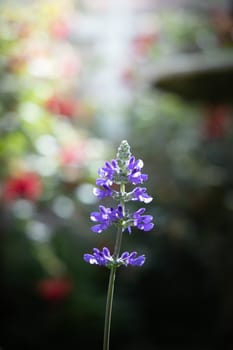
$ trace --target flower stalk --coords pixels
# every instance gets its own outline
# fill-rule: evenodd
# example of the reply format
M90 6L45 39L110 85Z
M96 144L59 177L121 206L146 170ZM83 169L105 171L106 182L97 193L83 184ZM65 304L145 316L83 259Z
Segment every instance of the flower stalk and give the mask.
M143 215L146 208L141 208L131 214L125 207L126 202L131 201L138 201L146 203L150 203L153 199L147 193L146 188L138 186L147 180L148 176L142 173L143 161L137 160L131 154L128 142L123 140L118 149L117 157L110 162L106 162L104 167L100 168L98 173L99 177L96 181L97 188L94 189L94 194L100 199L107 197L111 197L118 202L117 207L106 208L102 205L99 206L99 211L91 213L90 218L96 224L92 227L92 231L99 234L113 225L117 225L117 231L114 251L112 255L107 247L102 248L102 251L97 248L93 248L93 254L84 254L84 260L89 263L104 266L110 269L110 273L108 287L105 314L104 334L103 345L103 350L109 350L111 323L112 308L116 274L117 268L121 266L142 266L145 261L145 255L137 256L137 252L134 251L130 253L126 251L121 254L121 246L123 234L127 230L130 235L132 226L133 227L143 231L150 231L154 225L152 222L153 217L150 215ZM126 184L137 185L132 192L126 192ZM119 185L119 191L113 190L113 185Z
M111 322L112 308L114 291L115 281L116 271L116 267L112 266L110 270L109 282L108 287L106 305L105 316L104 335L103 346L103 350L109 350L110 331L111 327ZM121 223L119 223L116 238L113 257L117 260L119 257L122 239L122 233L123 229ZM125 192L125 184L121 184L120 187L120 194L123 198L123 196ZM124 201L121 201L122 211L123 217L125 213L125 206Z
M123 229L122 224L123 223L119 222L118 227L116 239L114 251L114 253L113 255L116 260L119 257L121 245L122 239ZM120 197L121 195L122 199L125 192L125 184L121 184L120 187ZM125 215L125 204L123 200L121 200L120 204L122 209L122 214L124 218Z
M113 302L114 289L115 285L116 267L112 267L110 271L109 282L108 287L106 304L105 317L104 331L103 346L103 350L109 350L110 335L111 325L112 308Z

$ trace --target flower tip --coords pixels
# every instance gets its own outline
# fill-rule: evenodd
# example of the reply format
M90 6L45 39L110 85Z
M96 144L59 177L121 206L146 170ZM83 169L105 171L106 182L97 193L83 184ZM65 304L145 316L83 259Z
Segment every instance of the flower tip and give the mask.
M129 144L127 140L122 140L120 144L121 147L121 145L124 146L122 145L127 146L125 145L129 146Z

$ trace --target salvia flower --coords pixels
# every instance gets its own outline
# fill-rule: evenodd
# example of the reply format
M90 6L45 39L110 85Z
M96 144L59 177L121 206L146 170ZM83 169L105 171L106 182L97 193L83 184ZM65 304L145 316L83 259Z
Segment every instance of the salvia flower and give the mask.
M94 188L93 190L93 194L99 198L100 199L102 199L106 197L110 197L113 196L114 192L111 188L104 184L103 183L103 187L102 189L98 188Z
M124 183L125 184L130 183L134 185L141 184L149 179L147 174L142 174L141 171L144 165L142 159L136 160L134 156L131 156L130 152L123 150L121 153L120 149L117 155L117 159L114 159L109 162L105 162L105 166L99 169L98 174L100 176L96 181L96 185L101 186L105 186L110 187L113 183L118 184Z
M147 204L151 202L152 198L147 192L146 187L140 187L148 178L147 174L142 173L143 163L142 159L137 159L131 154L130 147L127 141L122 141L120 145L115 159L105 163L103 167L99 169L96 184L98 187L93 190L94 195L101 199L108 197L112 198L118 204L114 207L106 207L100 204L99 210L91 213L90 217L94 224L91 231L100 234L114 224L117 228L116 238L113 255L107 247L101 249L93 248L93 254L86 253L83 257L85 262L92 264L106 267L110 269L110 273L106 306L105 319L103 350L109 350L109 343L112 305L116 269L121 266L142 266L145 262L145 255L138 255L136 251L130 252L127 251L120 253L123 232L127 229L130 234L133 227L143 231L149 231L154 227L152 215L145 215L145 208L141 208L134 212L130 212L129 208L126 208L126 204L130 201L137 201ZM130 185L131 190L127 193L127 185ZM132 185L137 186L132 191Z
M153 216L149 215L140 215L143 214L145 212L145 208L142 208L138 210L133 214L134 226L141 230L148 231L150 231L154 226L154 225L151 221L153 220Z
M146 208L140 208L140 209L133 213L128 215L128 219L123 221L122 223L123 231L128 228L128 232L131 233L131 227L135 227L143 231L150 231L154 226L153 222L151 222L153 219L154 218L150 215L140 215L144 213L145 209Z
M92 264L96 264L102 266L106 266L114 261L113 260L113 259L108 248L104 247L101 252L98 248L93 248L93 254L84 254L84 260L89 263Z
M92 227L92 231L96 233L100 233L105 230L111 225L118 222L119 220L123 219L123 215L122 206L118 205L117 209L111 208L107 208L101 205L100 207L99 205L99 212L92 212L90 217L93 222L99 222L99 224L95 225Z
M129 161L128 168L128 181L134 185L142 183L148 180L148 176L147 174L143 174L142 175L141 170L143 167L143 161L139 159L140 160L136 160L135 157L132 156Z
M145 255L137 256L137 252L133 252L131 253L127 252L127 251L122 253L120 257L116 258L114 258L113 254L112 256L108 248L104 247L102 251L97 248L93 248L93 254L84 254L84 260L89 263L98 265L103 266L110 267L114 266L118 267L122 265L123 266L129 266L127 265L136 266L141 266L143 265L145 261Z
M121 265L129 266L127 265L136 266L142 266L144 264L145 260L145 255L143 255L137 256L137 252L131 252L133 253L125 252L121 254L120 258L117 259L117 262L123 264Z
M99 212L92 212L90 217L92 221L98 223L92 227L92 231L99 234L110 227L111 225L121 223L122 225L122 232L127 228L130 234L131 232L131 227L136 227L141 230L146 231L150 231L155 225L151 222L153 218L151 215L140 215L145 212L145 208L142 208L131 214L127 212L124 216L121 205L118 205L117 209L111 208L107 208L103 206L99 206Z
M138 186L148 180L148 175L142 173L143 163L141 159L137 159L131 154L129 145L127 141L122 141L118 150L116 158L109 162L105 162L104 166L99 169L98 173L99 177L96 181L97 187L93 191L94 195L100 199L104 199L109 196L119 204L115 207L106 207L102 205L99 206L99 211L95 211L91 213L90 217L94 224L91 228L93 232L99 234L106 230L112 225L116 225L118 230L118 234L122 234L126 229L130 234L133 227L143 231L149 231L154 227L152 215L144 215L145 208L138 209L136 212L130 213L129 208L125 209L125 204L130 201L137 201L145 203L150 203L153 198L147 192L147 188ZM109 251L105 247L101 252L95 247L93 255L85 253L84 260L91 263L106 266L113 261ZM141 261L145 262L142 257L136 258L135 252L131 254L128 253L120 256L120 249L117 249L117 255L116 259L120 259L118 262L124 263L125 266L135 264L140 266ZM126 191L126 184L137 186L129 192Z
M128 193L128 197L127 200L138 201L140 201L145 203L149 203L154 199L146 193L147 189L145 188L140 187L136 187L132 192Z

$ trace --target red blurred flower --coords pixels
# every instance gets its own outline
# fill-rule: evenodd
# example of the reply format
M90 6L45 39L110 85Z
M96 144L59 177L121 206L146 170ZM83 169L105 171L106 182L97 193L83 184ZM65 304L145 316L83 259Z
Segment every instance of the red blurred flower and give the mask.
M228 129L229 123L229 109L228 107L223 105L218 105L220 106L212 106L207 109L203 128L204 128L203 132L205 137L212 139L216 139L224 136L226 133Z
M71 292L73 288L72 282L68 279L64 278L46 278L48 279L43 279L37 282L36 289L39 296L44 299L48 301L58 301L63 299L70 295Z
M72 117L76 115L77 102L71 99L67 99L61 98L55 95L54 95L46 101L45 106L45 107L48 111L52 113L69 117Z
M4 185L3 186L3 198L9 201L10 200L14 200L18 198L23 198L31 200L36 200L40 197L42 190L42 184L40 179L38 175L34 173L28 172L27 172L11 178L7 179Z

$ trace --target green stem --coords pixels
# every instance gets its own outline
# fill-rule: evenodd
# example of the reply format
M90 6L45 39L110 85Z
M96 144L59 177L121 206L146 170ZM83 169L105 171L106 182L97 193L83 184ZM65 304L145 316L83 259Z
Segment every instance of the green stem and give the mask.
M111 327L111 319L112 309L113 299L115 280L116 273L116 269L117 268L113 267L110 272L109 282L108 289L106 305L105 316L104 335L103 346L103 350L109 350L110 331Z
M119 224L117 233L115 245L114 250L114 258L117 259L119 257L121 245L122 237L122 226L123 225ZM120 192L122 196L125 192L125 184L121 184L120 187ZM125 214L125 204L123 199L120 203L122 207L123 217Z
M110 267L111 268L108 287L106 304L105 317L104 331L103 350L109 350L109 342L110 338L111 322L112 308L114 291L115 281L116 272L117 266ZM119 257L121 245L122 237L122 226L119 222L116 238L113 257L116 259ZM121 194L124 194L125 190L125 186L126 185L122 184L120 186L120 190ZM125 214L125 210L124 201L122 200L120 204L121 204L123 212L123 217Z

